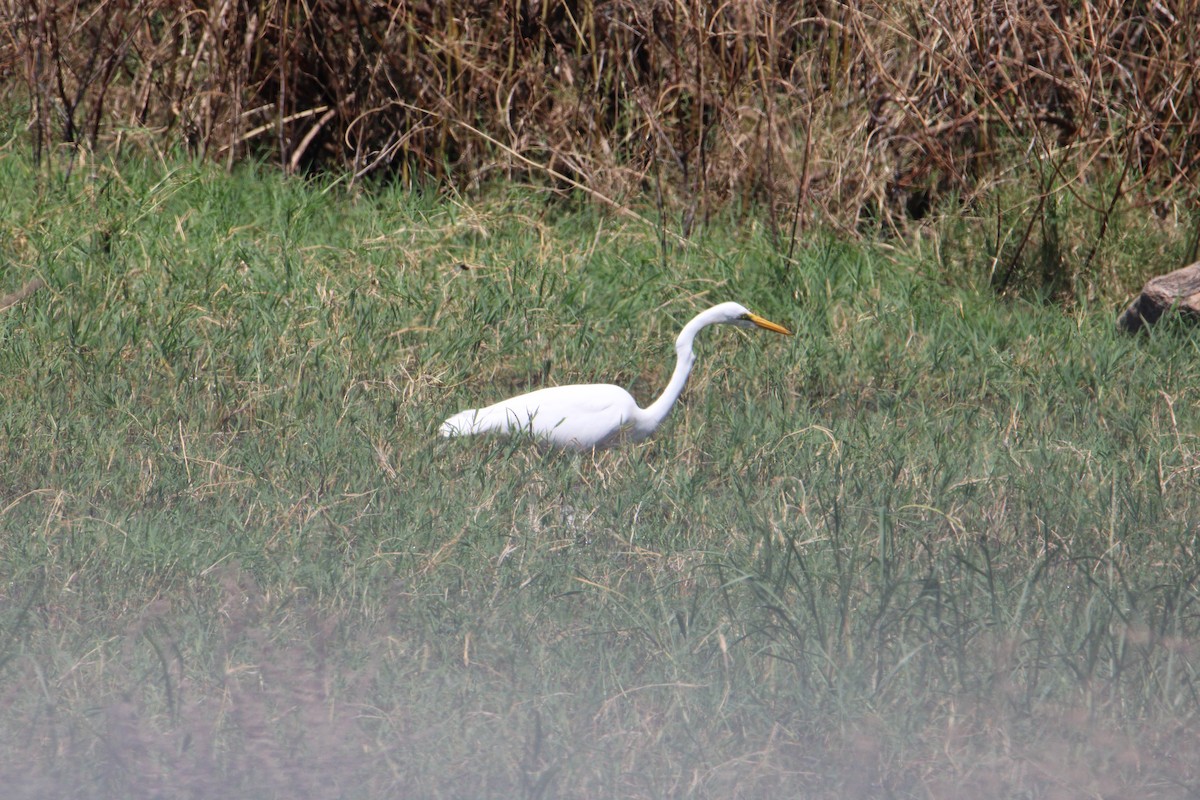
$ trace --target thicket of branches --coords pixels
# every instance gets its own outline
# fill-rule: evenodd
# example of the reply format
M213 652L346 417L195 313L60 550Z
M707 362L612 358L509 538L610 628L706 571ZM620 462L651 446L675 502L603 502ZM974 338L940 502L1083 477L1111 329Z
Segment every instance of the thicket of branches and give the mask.
M163 149L178 146L230 164L251 154L293 170L333 167L360 177L428 175L469 184L498 174L588 190L616 202L647 192L690 221L731 200L765 203L784 221L831 220L849 228L866 215L890 222L922 213L947 193L966 199L1016 171L1029 170L1046 186L1070 191L1100 176L1117 178L1117 194L1144 204L1195 193L1200 141L1197 75L1200 9L1194 0L978 0L751 2L596 0L209 0L0 0L0 81L29 100L29 143L40 157L62 142Z

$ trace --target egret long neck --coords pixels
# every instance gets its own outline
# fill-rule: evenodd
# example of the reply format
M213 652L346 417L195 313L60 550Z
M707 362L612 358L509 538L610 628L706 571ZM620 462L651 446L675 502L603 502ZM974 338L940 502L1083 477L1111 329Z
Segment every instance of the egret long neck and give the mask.
M659 397L644 410L644 419L650 430L656 429L665 419L683 391L695 361L695 356L692 345L698 331L709 323L701 315L687 324L676 341L677 362L669 382Z

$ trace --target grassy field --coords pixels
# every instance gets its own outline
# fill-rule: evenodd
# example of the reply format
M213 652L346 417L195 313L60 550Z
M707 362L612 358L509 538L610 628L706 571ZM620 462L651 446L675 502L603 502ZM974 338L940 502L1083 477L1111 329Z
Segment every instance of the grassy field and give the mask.
M470 201L395 190L349 195L339 186L180 164L80 164L70 176L40 171L10 150L0 151L0 295L40 275L48 287L0 314L0 779L7 797L820 798L1195 797L1200 790L1199 335L1167 327L1141 339L1117 336L1107 299L1071 309L991 295L987 257L951 237L871 246L813 236L788 261L767 231L747 221L714 227L688 245L664 244L655 228L515 189ZM796 330L794 339L710 328L684 399L654 440L582 457L500 440L439 440L436 425L451 413L548 382L615 381L650 401L672 368L670 340L697 309L732 299ZM1129 253L1183 246L1113 234Z

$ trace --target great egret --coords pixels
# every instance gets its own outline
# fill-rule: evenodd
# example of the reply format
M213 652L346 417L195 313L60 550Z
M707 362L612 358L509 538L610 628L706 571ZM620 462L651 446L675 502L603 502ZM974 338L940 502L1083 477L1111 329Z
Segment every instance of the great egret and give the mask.
M663 422L684 388L695 361L693 342L699 331L708 325L726 323L746 327L756 326L790 336L789 329L752 313L736 302L718 304L699 314L686 324L676 341L677 363L668 385L651 405L643 410L625 389L609 384L573 385L541 389L482 408L462 411L447 419L440 427L440 434L445 437L493 432L509 434L523 431L554 445L581 450L610 446L622 441L639 441L651 435Z

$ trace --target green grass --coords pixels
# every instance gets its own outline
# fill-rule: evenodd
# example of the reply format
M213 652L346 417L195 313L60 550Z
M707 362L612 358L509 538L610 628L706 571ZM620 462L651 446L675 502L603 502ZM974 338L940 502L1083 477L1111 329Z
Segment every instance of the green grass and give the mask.
M362 195L243 168L231 176L188 163L80 166L69 180L34 169L12 150L0 151L0 293L40 274L49 287L0 315L0 777L8 797L931 797L1194 796L1200 789L1200 561L1197 557L1200 335L1167 327L1141 339L1117 336L1110 307L1064 310L987 293L985 256L952 270L916 245L891 250L816 237L788 264L757 226L726 224L663 256L656 231L518 190L468 202L396 189ZM583 457L496 439L442 441L435 428L450 413L549 382L615 381L648 402L670 374L671 338L697 309L731 298L795 329L794 339L709 329L683 402L652 441Z

